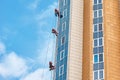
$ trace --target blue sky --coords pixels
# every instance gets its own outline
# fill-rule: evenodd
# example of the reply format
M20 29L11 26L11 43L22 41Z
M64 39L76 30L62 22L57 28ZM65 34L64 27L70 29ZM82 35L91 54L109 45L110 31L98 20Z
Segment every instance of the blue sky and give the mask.
M52 47L55 47L55 36L51 33L51 29L56 26L56 18L54 15L54 8L58 7L57 6L57 0L12 0L0 0L0 80L45 80L52 80L51 77L51 72L49 72L48 63L51 60L53 60L54 48Z

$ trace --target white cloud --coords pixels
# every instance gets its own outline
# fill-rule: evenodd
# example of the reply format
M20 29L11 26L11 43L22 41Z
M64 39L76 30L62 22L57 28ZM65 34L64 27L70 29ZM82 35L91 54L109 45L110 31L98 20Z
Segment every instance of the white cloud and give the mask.
M54 55L55 51L54 51L55 49L54 48L56 43L55 42L55 37L54 39L51 32L47 32L47 30L45 31L41 29L41 27L45 27L46 26L46 28L49 27L45 25L49 25L51 25L46 21L51 20L52 17L53 19L54 13L54 9L56 8L57 4L57 2L54 2L52 5L48 6L48 7L47 9L42 11L41 13L40 11L40 14L35 15L35 21L37 21L39 27L38 36L39 37L40 37L39 39L42 39L41 38L40 35L45 35L45 39L46 38L42 44L43 45L41 45L41 41L40 43L38 39L38 44L39 44L37 54L38 52L38 57L36 57L36 61L37 65L41 65L42 68L39 68L37 69L33 72L29 73L22 78L21 80L34 80L32 79L37 80L52 80L51 73L49 70L49 61L53 60L55 53ZM40 45L41 46L43 47L41 49ZM44 74L43 72L44 69Z
M9 77L19 77L26 73L27 71L27 66L25 60L17 55L16 54L15 52L11 52L11 53L5 55L4 60L3 58L3 62L0 63L0 75L4 77L4 78Z
M1 41L0 43L0 54L6 53L5 52L5 46Z
M50 80L51 72L50 71L48 71L48 69L44 69L44 71L43 71L43 69L37 69L37 70L31 73L29 73L28 75L21 79L21 80L33 80L34 79L34 80ZM43 73L44 72L44 73Z
M2 63L0 63L0 75L4 77L22 77L21 80L34 80L32 79L37 80L50 80L50 76L51 72L47 70L49 69L48 64L48 63L50 60L54 60L52 58L52 54L54 55L53 49L53 45L55 45L55 41L54 43L52 38L48 37L47 38L44 45L40 45L43 46L41 50L38 45L38 55L39 53L37 60L35 61L34 62L31 58L31 60L33 64L35 63L36 65L36 61L39 62L40 65L44 65L44 62L45 64L45 68L46 66L45 70L44 68L38 68L36 70L32 71L29 73L27 72L29 72L28 68L31 69L33 69L27 66L26 60L17 55L18 54L14 52L8 53L10 54L5 55L4 59ZM36 22L37 22L39 27L39 31L38 32L44 31L43 35L47 35L47 36L49 35L50 32L45 31L41 30L40 26L41 27L45 27L45 25L49 25L51 24L48 24L47 20L50 19L48 20L52 21L51 18L53 18L54 14L54 10L56 7L57 6L57 2L54 2L52 5L48 6L49 7L45 10L44 10L38 14L35 14L32 19ZM28 6L32 9L36 9L38 6L38 2L41 0L35 0L35 2L29 5L31 6ZM47 53L47 61L45 62L45 59ZM46 46L48 46L48 41L49 43L49 48ZM44 69L44 77L43 74L43 70ZM42 33L38 34L38 37L40 34ZM47 29L48 26L46 26ZM48 52L47 49L47 47L48 48ZM51 39L47 39L49 38L50 38ZM42 42L37 42L40 43ZM31 18L30 16L29 18ZM40 37L39 39L41 39ZM34 67L33 65L32 67Z
M41 0L34 0L34 2L30 3L28 6L29 9L34 10L37 8L40 3Z

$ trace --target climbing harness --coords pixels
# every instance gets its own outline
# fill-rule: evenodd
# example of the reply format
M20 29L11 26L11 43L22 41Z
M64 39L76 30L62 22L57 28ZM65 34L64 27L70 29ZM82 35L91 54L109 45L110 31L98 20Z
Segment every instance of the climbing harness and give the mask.
M58 32L54 29L52 29L52 33L56 35L57 36L58 36Z
M55 69L55 65L54 67L53 64L50 60L49 65L49 69L50 71Z
M59 16L57 17L61 18L64 16L58 11L60 10L55 9L55 15L56 17Z

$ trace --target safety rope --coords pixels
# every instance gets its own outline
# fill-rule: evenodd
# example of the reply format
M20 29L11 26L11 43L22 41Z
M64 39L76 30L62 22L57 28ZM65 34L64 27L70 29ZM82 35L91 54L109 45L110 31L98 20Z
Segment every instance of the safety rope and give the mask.
M46 52L45 61L44 62L43 69L44 67L42 74L42 78L44 78L44 70L46 65L48 54L50 44L48 40L47 46L48 45ZM51 35L51 32L48 37L49 39Z

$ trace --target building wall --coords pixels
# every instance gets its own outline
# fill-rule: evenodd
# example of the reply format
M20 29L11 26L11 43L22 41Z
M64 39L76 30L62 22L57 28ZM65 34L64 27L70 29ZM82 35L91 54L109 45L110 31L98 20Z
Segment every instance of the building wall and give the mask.
M64 10L67 9L67 16L62 19L59 19L58 22L58 30L59 34L58 38L57 45L56 69L55 80L94 80L93 78L94 76L93 72L94 68L93 61L94 61L93 52L94 54L93 47L93 29L94 31L93 25L94 21L93 20L93 1L95 0L66 0L67 2L68 3L64 6L63 7L63 2L64 0L59 0L60 13L61 12L63 13ZM104 45L103 49L104 47L104 80L120 80L120 36L120 0L103 0L103 27ZM65 52L64 59L60 60L60 56L61 52L64 48ZM61 75L59 75L61 65L64 65L64 73ZM62 25L65 21L66 23L66 28L63 32L62 29ZM65 42L62 46L61 43L61 39L64 35L65 37Z
M105 32L104 30L105 34L104 33L105 37L105 44L104 42L105 46L104 50L105 52L105 80L120 80L120 16L119 7L120 9L119 4L119 0L104 0L104 28Z
M104 39L104 70L104 80L120 80L120 49L120 3L119 5L120 0L103 0L103 21L104 33L103 31ZM94 80L93 77L93 57L92 53L94 52L93 49L93 31L93 10L93 3L92 1L94 0L84 0L84 19L83 38L83 69L82 80Z
M82 72L82 80L92 80L93 76L93 58L92 55L93 57L92 53L93 54L92 50L93 52L92 45L92 37L93 39L92 30L92 25L93 21L92 16L93 18L92 13L92 9L93 11L92 4L92 0L84 0L84 19L83 24L84 22L83 35L83 55L82 60L83 58Z
M68 65L68 76L67 80L82 80L82 56L83 50L82 52L83 48L83 1L85 0L70 0L70 22L69 37L70 35L69 40L69 50Z
M68 42L69 36L69 22L70 14L69 16L70 12L70 0L59 0L59 11L62 16L63 14L63 17L61 18L56 17L58 18L58 27L57 25L58 29L57 27L58 35L57 40L56 51L55 67L56 66L54 77L54 80L67 80L67 72L68 72L67 68L68 64L67 66L68 60L68 53L69 55L68 51L69 41Z

